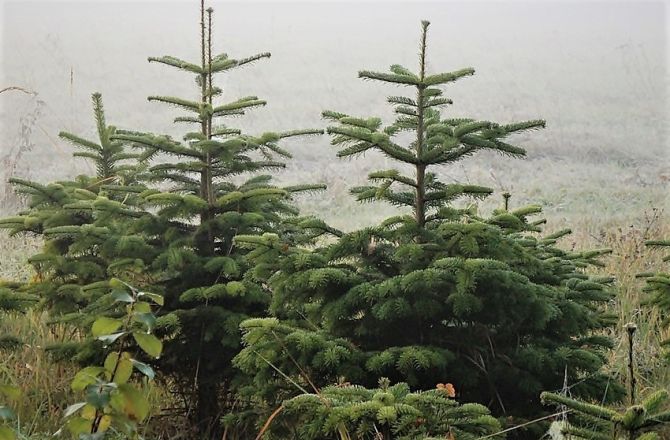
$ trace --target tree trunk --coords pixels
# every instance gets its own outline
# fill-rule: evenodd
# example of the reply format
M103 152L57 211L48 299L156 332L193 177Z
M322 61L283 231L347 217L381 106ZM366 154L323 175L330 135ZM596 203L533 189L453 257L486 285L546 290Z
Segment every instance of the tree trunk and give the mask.
M202 440L220 440L224 431L220 420L222 415L219 401L218 384L214 381L209 381L205 378L199 377L197 384L196 421L197 426L198 438Z

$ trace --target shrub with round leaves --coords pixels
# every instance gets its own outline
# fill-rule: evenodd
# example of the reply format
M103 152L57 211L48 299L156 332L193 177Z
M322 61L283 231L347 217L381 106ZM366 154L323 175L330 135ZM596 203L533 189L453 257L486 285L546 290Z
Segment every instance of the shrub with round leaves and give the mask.
M69 406L65 412L65 429L78 439L104 439L105 433L113 431L121 433L128 438L138 438L137 426L149 416L150 407L144 391L137 379L152 380L154 376L154 370L141 359L160 357L162 350L162 342L152 334L156 319L152 307L163 305L163 299L160 295L140 291L117 279L112 279L109 283L111 290L108 295L112 304L107 315L98 317L93 323L91 329L92 336L103 344L104 349L109 350L102 366L87 366L76 374L71 384L72 390L83 396L83 400Z

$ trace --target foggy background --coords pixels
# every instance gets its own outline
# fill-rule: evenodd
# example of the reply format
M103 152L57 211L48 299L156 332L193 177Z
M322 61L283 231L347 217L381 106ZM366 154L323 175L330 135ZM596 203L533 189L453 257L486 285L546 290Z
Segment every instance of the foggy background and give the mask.
M359 69L385 71L396 62L416 71L420 20L431 20L428 43L429 73L475 67L476 75L447 86L444 94L455 102L442 114L504 122L541 118L547 120L547 129L515 138L529 153L525 161L484 153L438 171L445 181L466 181L495 188L496 192L481 208L485 211L501 203L501 190L512 191L512 205L541 204L556 227L566 223L589 229L635 221L650 207L666 208L670 168L667 43L667 5L662 2L352 2L208 2L214 9L214 50L238 58L270 50L272 58L218 77L226 102L251 94L267 100L268 105L230 123L255 133L302 128L324 128L321 111L328 109L365 117L380 116L389 122L392 115L385 96L402 94L403 89L357 79ZM16 85L37 93L36 97L15 91L0 94L0 201L5 200L0 215L11 209L5 181L11 174L44 182L92 171L84 161L72 159L70 146L58 139L58 131L67 130L95 140L90 94L99 90L103 96L108 122L122 128L165 133L181 138L187 127L171 124L179 110L145 100L149 94L196 98L199 93L192 75L145 60L150 56L173 55L193 62L199 59L199 1L172 2L33 2L3 1L0 88ZM393 209L382 205L357 205L346 190L363 182L369 171L393 165L374 153L353 161L337 159L327 136L285 144L295 157L278 177L281 183L325 182L329 191L316 196L302 196L299 203L306 213L318 213L335 226L349 228L366 224L389 215Z

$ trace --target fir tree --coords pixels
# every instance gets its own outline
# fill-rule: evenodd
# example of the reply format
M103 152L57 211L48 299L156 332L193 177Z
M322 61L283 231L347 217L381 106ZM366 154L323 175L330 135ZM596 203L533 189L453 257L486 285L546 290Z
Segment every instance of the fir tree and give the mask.
M476 404L459 405L454 399L453 387L449 384L425 392L411 392L406 383L399 383L391 386L387 379L381 378L378 388L370 389L346 383L327 387L317 393L305 393L284 402L281 412L269 431L270 438L285 439L293 438L302 440L383 438L388 439L418 439L447 438L465 440L474 440L484 436L491 438L503 438L493 435L501 429L496 419L490 416L487 408Z
M381 200L412 211L412 215L398 215L375 226L348 233L337 231L316 220L304 221L301 228L329 238L314 250L293 246L277 235L239 236L238 243L254 249L250 257L256 260L255 276L269 281L273 291L271 310L276 319L251 320L242 324L247 346L237 358L238 366L255 377L252 388L261 399L286 398L287 376L302 384L311 376L319 387L341 378L370 387L382 376L408 383L413 389L430 390L440 381L454 382L464 400L488 404L496 414L523 417L537 415L540 390L560 388L566 367L570 381L581 383L575 390L589 396L604 390L606 378L598 372L611 341L592 334L608 324L598 306L612 298L606 284L611 280L589 278L581 269L596 262L601 252L569 253L554 245L567 231L543 238L535 236L542 221L531 222L528 217L539 212L539 207L497 210L490 219L478 216L472 207L458 207L458 199L487 197L493 191L480 186L440 182L434 168L451 165L480 151L492 151L514 157L524 157L525 150L508 142L510 135L544 127L542 120L503 124L464 118L443 118L439 109L451 103L439 87L475 73L471 68L433 75L426 70L426 45L428 22L423 22L418 73L394 64L388 73L361 71L358 77L402 86L415 92L412 96L391 96L388 100L398 115L393 123L384 127L380 118L360 118L328 110L322 115L334 124L327 129L342 158L377 150L406 169L413 169L413 176L397 169L375 171L369 175L370 184L351 190L359 201Z
M28 234L42 238L44 242L42 252L27 258L36 275L28 282L6 283L13 298L30 297L39 300L41 307L51 311L53 321L72 323L86 329L95 317L93 313L97 302L109 290L105 280L114 275L127 278L143 268L146 248L126 234L125 224L136 215L133 206L138 200L133 191L138 192L140 187L136 178L142 167L137 155L126 152L123 142L111 139L116 131L115 127L107 124L100 93L92 96L98 140L92 141L68 132L61 132L60 137L74 145L77 149L73 156L86 158L96 169L95 175L80 175L76 179L45 184L16 178L10 180L18 192L29 197L28 209L16 216L0 220L0 228L8 229L11 234ZM87 362L92 352L74 343L67 343L51 348L62 358Z
M221 438L220 418L236 398L233 394L235 373L230 364L240 346L239 324L246 318L265 314L270 295L265 288L247 277L246 251L236 246L233 239L236 234L254 234L279 230L284 217L297 215L297 210L289 202L294 192L321 189L322 185L308 185L280 188L273 185L270 176L262 173L284 167L283 159L291 156L280 144L286 139L319 134L322 130L299 130L277 133L268 132L257 136L242 133L240 129L221 124L223 118L244 115L246 111L266 105L265 101L253 95L225 103L216 102L223 92L214 82L216 76L270 57L269 52L235 60L224 53L214 54L212 46L212 8L206 10L201 1L200 44L200 60L194 64L171 56L151 57L149 61L173 67L195 76L199 94L195 100L168 96L151 96L148 100L175 106L189 113L175 119L176 123L194 126L180 141L168 136L126 131L117 133L114 138L142 149L144 158L165 158L149 168L143 177L151 188L140 195L143 201L142 217L132 224L131 231L143 237L151 247L152 263L147 269L151 277L151 288L160 290L166 300L158 322L158 331L165 339L165 350L157 365L163 373L171 375L193 406L189 412L201 438Z

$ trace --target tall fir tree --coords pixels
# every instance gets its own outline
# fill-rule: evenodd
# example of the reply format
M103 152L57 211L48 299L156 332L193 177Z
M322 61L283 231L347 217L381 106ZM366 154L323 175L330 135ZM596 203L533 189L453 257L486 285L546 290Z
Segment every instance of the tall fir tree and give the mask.
M158 364L159 369L172 377L193 407L189 410L199 438L221 438L220 418L237 399L233 393L235 371L230 362L240 349L239 324L246 318L265 315L270 296L266 288L247 277L246 250L237 247L233 239L238 234L257 234L282 229L283 218L298 214L290 202L291 194L321 189L323 185L304 185L281 188L273 185L270 176L262 173L284 167L283 159L291 156L280 144L286 139L321 134L323 130L299 130L277 133L269 132L256 136L243 133L240 129L220 124L222 118L244 115L246 111L266 105L264 100L251 95L221 105L214 101L224 92L213 83L216 76L270 57L269 52L235 60L224 53L214 55L212 45L212 11L201 2L200 41L200 59L198 63L187 62L171 56L153 57L148 59L195 75L199 93L196 100L167 96L150 96L149 100L175 106L189 113L176 118L175 123L195 125L196 130L185 133L182 142L163 135L129 131L117 133L114 138L142 149L144 158L167 157L149 168L144 177L152 189L140 194L144 202L142 217L131 226L131 231L143 237L152 248L152 262L148 270L152 278L151 287L164 295L165 305L159 313L157 332L165 338L165 349Z
M536 237L541 221L531 222L528 217L539 212L539 207L497 210L491 218L481 218L472 207L459 207L455 202L465 197L482 198L492 193L491 189L473 185L441 182L433 170L440 166L448 166L483 150L514 157L524 157L525 150L506 141L511 135L545 127L541 120L502 124L465 118L442 118L439 108L452 103L442 95L442 86L475 73L471 67L448 73L428 74L426 53L428 22L422 22L418 73L394 64L388 74L361 70L359 77L412 89L413 96L389 96L398 117L385 127L380 118L360 118L328 110L322 115L333 123L327 130L341 158L377 151L414 173L409 175L397 169L375 171L369 175L370 185L352 188L358 201L381 200L412 211L412 215L400 214L372 227L348 233L339 232L318 221L304 221L302 227L325 237L315 249L292 246L276 235L239 236L237 242L250 248L257 264L254 276L267 280L273 291L271 310L274 318L250 320L243 324L246 347L236 359L237 365L255 378L250 390L263 400L282 399L291 394L287 378L305 385L310 377L317 387L343 379L370 387L382 376L407 383L415 390L432 390L437 382L453 381L464 400L487 404L495 414L511 416L513 421L537 415L541 390L561 388L565 369L577 392L588 396L603 393L608 379L598 372L611 341L593 334L609 324L598 308L612 297L605 279L590 278L581 269L595 263L601 252L570 253L557 248L556 241L568 231L545 237Z

